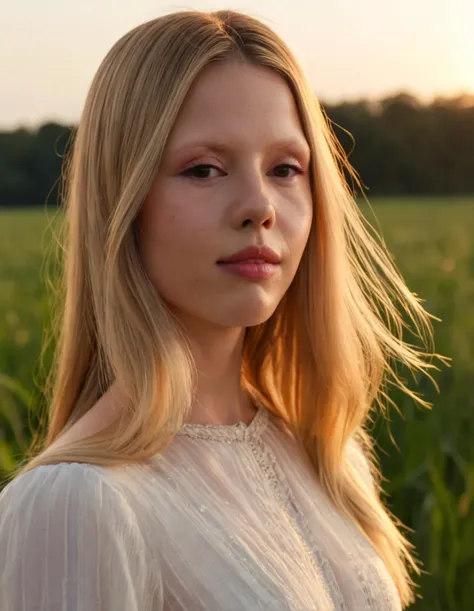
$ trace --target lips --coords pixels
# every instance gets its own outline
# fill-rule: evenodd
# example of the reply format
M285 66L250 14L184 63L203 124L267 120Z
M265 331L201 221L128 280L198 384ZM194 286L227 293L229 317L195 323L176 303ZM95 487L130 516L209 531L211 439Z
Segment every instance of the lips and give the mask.
M279 268L279 264L270 263L261 259L255 260L247 260L249 259L235 262L230 262L220 263L219 265L222 270L226 272L253 280L261 280L270 278L276 273Z
M280 256L267 246L250 246L242 250L236 252L229 257L221 259L216 263L233 263L245 261L246 262L252 262L261 263L263 262L276 264L280 262Z

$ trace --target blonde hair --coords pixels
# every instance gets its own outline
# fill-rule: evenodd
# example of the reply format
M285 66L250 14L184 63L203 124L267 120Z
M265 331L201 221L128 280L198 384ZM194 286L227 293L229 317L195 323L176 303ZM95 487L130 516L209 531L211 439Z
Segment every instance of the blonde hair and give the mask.
M91 84L65 173L65 228L67 232L60 325L54 361L49 380L51 396L47 429L40 453L33 451L17 475L41 465L75 461L113 467L144 460L164 450L189 415L198 375L185 337L146 275L139 254L135 220L146 197L179 110L193 82L210 62L227 60L244 61L277 71L292 90L312 155L311 178L314 206L313 227L295 279L274 313L265 323L246 329L242 367L242 385L273 412L283 418L310 459L319 480L332 501L354 521L380 554L393 578L404 607L414 600L409 567L420 574L410 543L401 533L401 525L380 500L381 486L371 437L364 426L377 406L384 410L387 383L397 386L425 407L431 406L407 388L394 369L394 361L429 375L428 368L438 369L427 360L435 355L403 342L404 314L408 315L426 349L432 340L431 318L395 268L385 246L365 220L344 178L344 167L360 187L360 183L292 52L268 26L245 14L228 10L215 12L183 11L157 18L134 28L120 39L107 54ZM114 423L88 437L48 452L50 445L90 409L115 379L120 381L126 396L126 407ZM345 454L350 440L356 440L367 466L366 477Z

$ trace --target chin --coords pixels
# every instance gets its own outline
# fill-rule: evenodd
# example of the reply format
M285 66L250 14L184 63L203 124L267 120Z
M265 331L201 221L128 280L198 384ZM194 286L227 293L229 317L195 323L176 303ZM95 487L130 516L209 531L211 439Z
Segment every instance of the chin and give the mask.
M252 308L247 305L237 310L235 308L229 309L228 313L221 312L219 318L219 323L227 327L251 327L259 325L267 321L272 315L276 309L277 304L273 307L259 307Z
M275 292L268 292L264 293L260 291L257 293L242 293L239 298L229 299L221 303L219 310L219 317L226 326L241 327L252 327L266 322L275 312L281 300L280 295Z

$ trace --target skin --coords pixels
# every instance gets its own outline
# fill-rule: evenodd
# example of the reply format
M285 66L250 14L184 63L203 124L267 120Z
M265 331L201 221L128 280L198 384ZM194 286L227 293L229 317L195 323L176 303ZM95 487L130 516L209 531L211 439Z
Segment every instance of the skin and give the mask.
M138 218L139 245L145 269L156 289L185 329L198 370L198 389L190 422L228 425L240 421L248 423L253 419L256 409L240 387L240 372L245 328L262 323L272 315L293 280L308 240L313 211L309 175L310 151L301 126L292 94L284 79L269 69L231 61L206 67L190 90L165 147L164 156ZM250 245L265 243L280 256L281 262L276 273L268 279L252 280L225 272L216 262ZM120 389L115 382L91 409L52 445L56 447L92 434L114 420L120 403ZM211 142L221 145L222 151L213 150L204 145ZM186 171L199 164L212 166ZM292 139L293 145L279 143Z
M246 422L252 419L255 409L240 387L240 368L245 327L261 324L272 315L293 280L307 242L312 220L312 201L309 177L310 150L303 132L292 93L283 78L270 69L234 62L209 65L194 83L181 110L166 145L163 158L139 217L139 242L145 269L160 295L184 326L199 372L198 391L191 421L200 423L231 424L239 420ZM223 270L216 262L250 245L264 243L280 254L281 262L276 273L271 278L255 280L233 275ZM218 144L223 150L208 148L208 143Z

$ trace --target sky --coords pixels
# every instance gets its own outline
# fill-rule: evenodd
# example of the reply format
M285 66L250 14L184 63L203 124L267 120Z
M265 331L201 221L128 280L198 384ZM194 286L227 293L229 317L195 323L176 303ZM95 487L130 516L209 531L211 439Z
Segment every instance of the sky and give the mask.
M19 126L35 127L46 121L73 123L78 121L92 79L106 53L121 36L140 23L174 11L190 9L213 10L228 8L240 10L260 19L275 30L288 44L303 67L314 90L321 100L330 103L364 98L375 99L401 91L414 95L426 102L436 96L452 96L474 92L474 0L258 0L236 0L224 2L205 0L189 0L184 4L150 0L0 0L0 129L12 129Z

